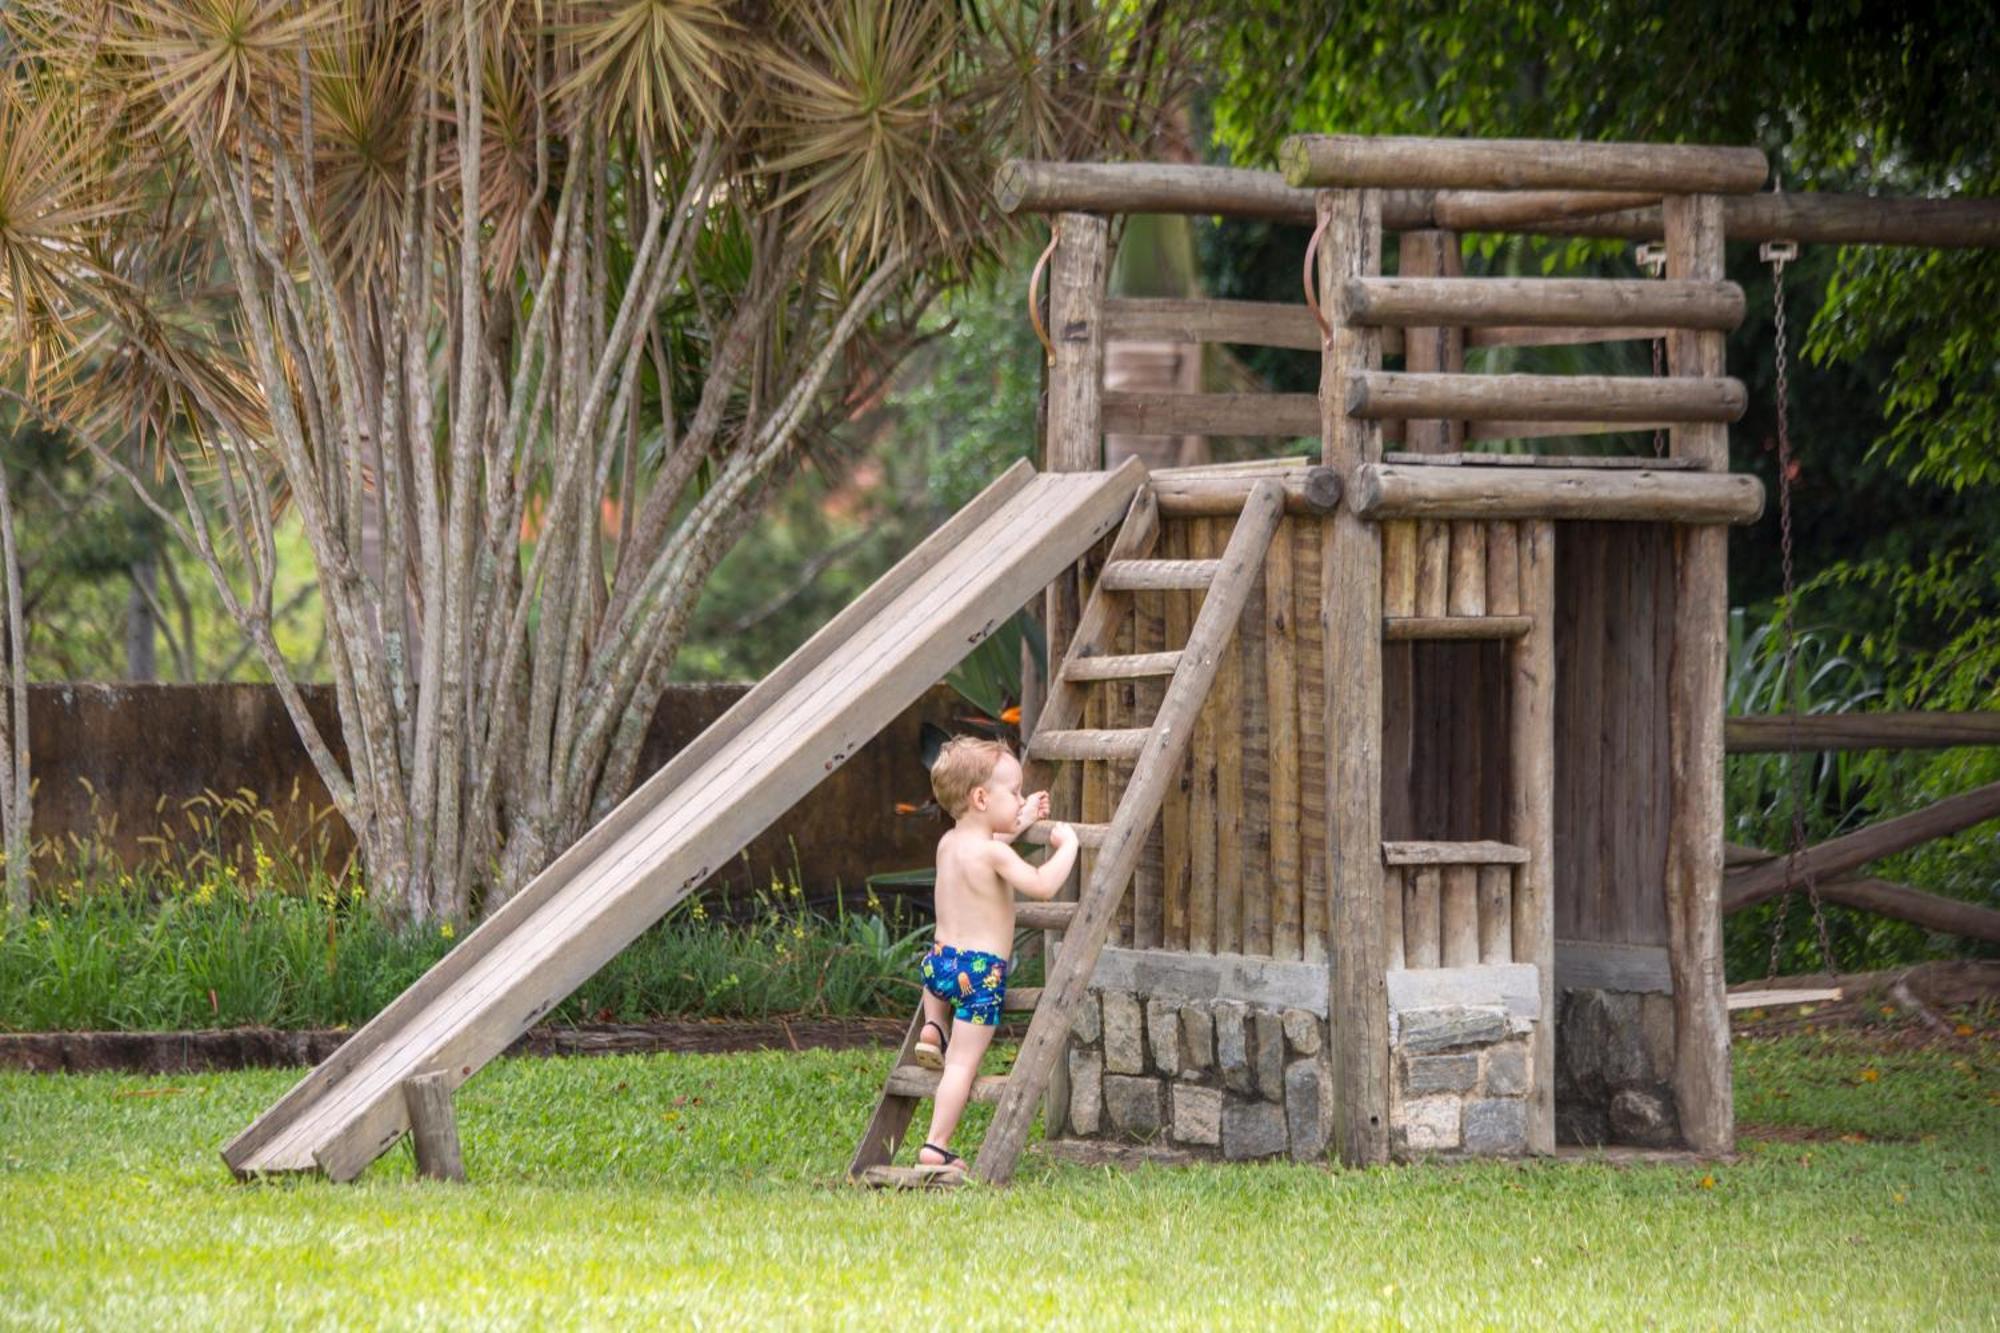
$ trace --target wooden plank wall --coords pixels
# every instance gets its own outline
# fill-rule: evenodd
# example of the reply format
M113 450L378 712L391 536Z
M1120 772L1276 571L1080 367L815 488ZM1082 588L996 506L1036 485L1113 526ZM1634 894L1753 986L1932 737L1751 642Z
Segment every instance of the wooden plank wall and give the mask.
M1384 840L1472 841L1503 838L1506 825L1509 721L1506 646L1498 641L1419 641L1387 644L1384 653Z
M1196 726L1190 754L1178 783L1170 788L1120 921L1117 939L1126 946L1323 961L1327 929L1324 701L1320 609L1320 519L1286 518L1267 554L1264 577L1249 598L1243 620ZM1155 651L1183 644L1199 604L1199 592L1158 592L1135 595L1130 651ZM1163 524L1156 559L1219 557L1233 528L1233 519L1170 519ZM1144 725L1152 718L1163 683L1151 680L1114 704L1106 725ZM1107 822L1123 782L1119 774L1106 783L1086 785L1085 819Z
M1569 522L1557 525L1556 655L1555 930L1559 939L1658 945L1667 941L1664 887L1668 801L1667 677L1674 611L1672 530L1661 524Z

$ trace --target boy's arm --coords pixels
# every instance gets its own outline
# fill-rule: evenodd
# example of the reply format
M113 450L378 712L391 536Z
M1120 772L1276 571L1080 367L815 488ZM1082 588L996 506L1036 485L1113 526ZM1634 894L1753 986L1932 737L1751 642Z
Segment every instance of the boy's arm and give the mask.
M990 849L991 863L1002 882L1021 896L1045 901L1053 898L1063 887L1077 858L1078 843L1073 834L1068 841L1056 848L1040 867L1030 864L1009 846L996 842Z
M992 836L998 841L1009 844L1018 840L1033 823L1048 818L1050 807L1048 791L1033 793L1025 802L1012 830L995 830Z

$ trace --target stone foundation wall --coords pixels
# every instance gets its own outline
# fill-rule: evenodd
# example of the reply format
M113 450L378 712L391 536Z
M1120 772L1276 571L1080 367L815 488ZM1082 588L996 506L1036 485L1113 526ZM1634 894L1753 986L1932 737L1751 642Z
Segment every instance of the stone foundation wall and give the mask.
M1164 1144L1192 1155L1242 1160L1288 1155L1295 1160L1314 1160L1325 1153L1332 1122L1328 1033L1323 1013L1286 1001L1316 998L1324 1011L1326 968L1255 959L1107 949L1098 966L1095 985L1073 1022L1067 1070L1070 1091L1064 1136Z
M1538 971L1533 966L1513 964L1444 969L1399 970L1388 973L1391 1049L1390 1127L1392 1156L1404 1160L1430 1155L1520 1156L1528 1151L1529 1095L1534 1084L1530 1040L1539 1019Z
M1671 1083L1674 1055L1675 1020L1671 994L1576 987L1557 992L1556 1133L1558 1142L1587 1145L1615 1144L1657 1149L1683 1145Z

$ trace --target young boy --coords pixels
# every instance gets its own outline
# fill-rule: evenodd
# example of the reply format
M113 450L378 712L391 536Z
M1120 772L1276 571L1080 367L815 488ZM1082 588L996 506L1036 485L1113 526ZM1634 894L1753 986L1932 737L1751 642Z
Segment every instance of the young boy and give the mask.
M924 1021L915 1053L918 1064L943 1071L936 1093L929 1133L916 1158L920 1166L962 1170L963 1160L947 1148L970 1094L981 1059L1001 1019L1007 965L1014 939L1014 893L1046 901L1061 890L1077 858L1077 836L1070 824L1057 824L1049 835L1052 853L1042 866L1030 865L1008 845L1033 823L1049 814L1048 792L1022 795L1023 768L1003 742L960 736L946 743L931 770L937 802L957 823L939 841L935 895L937 919L934 948L922 961Z

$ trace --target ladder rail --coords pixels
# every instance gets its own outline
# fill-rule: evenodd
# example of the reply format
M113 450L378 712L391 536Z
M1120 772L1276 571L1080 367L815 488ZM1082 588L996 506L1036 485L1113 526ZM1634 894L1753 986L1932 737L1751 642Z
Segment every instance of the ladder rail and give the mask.
M1032 1123L1035 1105L1060 1056L1069 1031L1071 1012L1083 997L1160 804L1187 751L1193 723L1219 669L1222 652L1236 632L1251 587L1262 572L1264 556L1283 516L1284 490L1278 481L1264 480L1253 489L1228 544L1155 721L1098 854L1097 864L1046 980L1042 1004L1038 1006L978 1156L974 1174L987 1183L1000 1184L1010 1179Z

